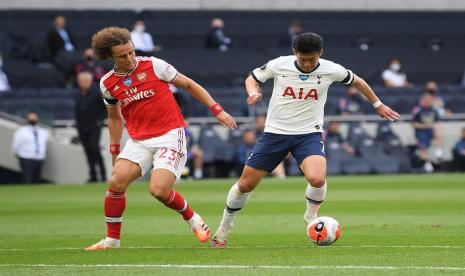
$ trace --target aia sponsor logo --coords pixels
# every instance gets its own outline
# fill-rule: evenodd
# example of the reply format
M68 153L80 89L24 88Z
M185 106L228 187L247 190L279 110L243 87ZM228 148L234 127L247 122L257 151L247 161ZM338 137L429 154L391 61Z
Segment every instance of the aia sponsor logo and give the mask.
M295 92L294 89L292 87L288 86L289 87L286 87L282 95L284 97L291 97L294 99L300 99L307 100L309 99L318 100L318 94L317 90L313 88L308 90L309 91L305 91L304 88L299 88L297 92L297 88Z
M137 74L137 78L140 82L144 82L146 80L147 76L145 72L144 72Z

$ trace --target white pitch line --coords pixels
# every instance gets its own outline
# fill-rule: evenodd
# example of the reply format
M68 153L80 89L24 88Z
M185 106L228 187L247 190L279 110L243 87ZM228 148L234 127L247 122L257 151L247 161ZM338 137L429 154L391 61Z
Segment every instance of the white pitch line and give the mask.
M367 248L371 249L382 248L394 248L417 249L461 249L465 248L465 246L443 245L338 245L327 247L318 247L311 245L291 246L269 245L265 245L261 246L257 245L255 246L228 246L227 249L282 249L315 248ZM76 247L59 247L57 248L0 248L0 251L46 251L73 250L83 250L84 247L80 248ZM160 246L146 246L136 247L131 246L127 247L121 247L121 249L129 249L133 250L144 249L212 249L207 246L182 246L178 247Z
M106 268L110 267L127 268L177 268L182 269L186 268L191 269L280 269L284 270L291 269L342 269L365 270L436 270L459 271L465 271L465 267L454 267L432 266L377 266L339 265L305 266L270 265L212 265L204 264L206 265L186 264L185 265L179 264L0 264L0 267L25 267L29 268L34 267L43 267L47 268L51 267L62 268L70 267L77 268L81 267L84 268Z

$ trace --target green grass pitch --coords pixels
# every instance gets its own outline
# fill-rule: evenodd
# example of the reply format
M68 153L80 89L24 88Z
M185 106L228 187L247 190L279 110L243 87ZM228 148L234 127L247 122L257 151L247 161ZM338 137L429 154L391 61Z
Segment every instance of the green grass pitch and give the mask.
M237 275L241 273L248 275L326 274L331 275L409 275L465 274L465 174L435 174L431 175L357 176L329 177L328 197L318 214L335 217L341 224L342 237L330 247L319 247L308 241L302 217L305 207L305 178L290 178L286 180L265 179L253 194L250 201L239 215L227 249L213 249L207 244L199 244L181 217L149 196L147 183L134 183L128 190L121 249L95 252L87 252L82 249L104 237L103 202L106 185L79 185L0 186L0 275L39 274L134 275L156 274L201 275ZM194 209L199 212L214 231L219 223L228 190L235 180L184 181L176 187L189 201Z

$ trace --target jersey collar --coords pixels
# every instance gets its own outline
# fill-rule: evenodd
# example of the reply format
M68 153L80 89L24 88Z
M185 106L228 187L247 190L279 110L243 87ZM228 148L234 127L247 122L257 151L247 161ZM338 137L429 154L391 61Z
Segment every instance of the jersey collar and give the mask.
M306 72L300 68L300 67L297 62L297 60L295 60L294 63L295 66L297 70L298 70L302 73L307 74L309 74L313 72L319 68L320 64L320 62L318 62L317 66L311 71L310 72Z
M122 73L116 72L117 66L116 68L116 64L114 65L113 70L115 75L118 76L122 77L127 76L131 74L135 71L138 66L138 57L136 57L136 64L134 68L128 72L124 73Z

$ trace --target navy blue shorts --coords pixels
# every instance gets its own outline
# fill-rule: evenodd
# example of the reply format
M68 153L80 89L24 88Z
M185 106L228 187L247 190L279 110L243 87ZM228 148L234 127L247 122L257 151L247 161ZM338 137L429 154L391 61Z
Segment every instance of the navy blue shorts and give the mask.
M263 133L254 147L246 162L247 165L256 169L263 170L270 172L274 170L277 165L284 159L290 151L296 160L299 166L305 158L313 155L317 155L325 157L324 146L321 133L317 132L317 133L304 134L300 135L286 135L270 133Z
M431 142L434 137L434 131L432 130L417 130L415 133L418 143L418 147L421 149L427 149L431 146Z

